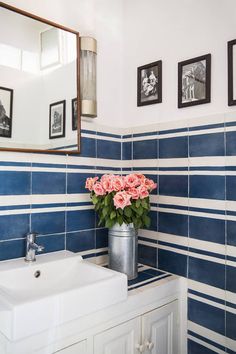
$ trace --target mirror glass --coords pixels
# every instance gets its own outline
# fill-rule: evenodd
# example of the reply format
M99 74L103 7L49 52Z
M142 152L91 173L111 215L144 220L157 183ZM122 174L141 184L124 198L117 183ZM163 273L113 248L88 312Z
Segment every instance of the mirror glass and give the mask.
M0 11L0 149L20 149L60 151L79 151L79 113L77 109L78 75L77 71L78 65L78 33L53 24L43 19L29 17L23 14L1 6Z

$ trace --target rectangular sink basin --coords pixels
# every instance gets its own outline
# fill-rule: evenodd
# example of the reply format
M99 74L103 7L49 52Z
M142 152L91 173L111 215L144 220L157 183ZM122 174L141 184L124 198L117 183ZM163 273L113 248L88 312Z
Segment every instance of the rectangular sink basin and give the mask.
M80 256L68 251L62 251L44 255L37 256L37 261L31 264L25 263L23 259L0 262L0 331L10 340L18 340L62 324L123 301L127 298L127 279L126 275L111 270L91 263L85 260Z

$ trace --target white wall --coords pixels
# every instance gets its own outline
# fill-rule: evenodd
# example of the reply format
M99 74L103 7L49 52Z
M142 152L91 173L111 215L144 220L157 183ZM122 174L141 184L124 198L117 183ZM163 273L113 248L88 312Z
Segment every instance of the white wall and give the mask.
M124 94L124 117L129 126L140 125L180 119L188 119L196 117L235 110L235 108L227 106L227 41L236 38L236 0L150 0L146 1L140 0L126 0L124 4ZM177 62L208 53L212 53L212 88L211 103L197 106L179 109L177 107ZM136 103L136 73L137 67L158 60L163 60L163 103L140 107Z
M6 0L4 2L66 26L79 31L81 35L90 35L95 37L98 41L98 55L97 59L98 67L97 82L98 114L98 118L92 121L88 120L92 124L96 123L108 125L122 126L122 98L122 78L121 74L122 56L122 22L123 0L42 0L38 1L26 0Z

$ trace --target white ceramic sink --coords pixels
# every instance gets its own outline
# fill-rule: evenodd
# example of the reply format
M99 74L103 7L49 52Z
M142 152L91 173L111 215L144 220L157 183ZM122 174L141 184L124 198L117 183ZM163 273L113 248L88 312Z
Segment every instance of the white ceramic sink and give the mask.
M63 251L45 255L37 256L37 261L32 264L28 264L22 259L0 262L0 330L9 340L17 340L59 325L125 300L127 297L127 279L126 275L93 264L84 260L80 256L68 251Z

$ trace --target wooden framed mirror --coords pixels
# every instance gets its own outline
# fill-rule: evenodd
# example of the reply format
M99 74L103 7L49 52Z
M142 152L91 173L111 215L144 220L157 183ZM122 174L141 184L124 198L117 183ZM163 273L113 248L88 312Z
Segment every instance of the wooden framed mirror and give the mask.
M81 128L80 111L79 68L80 46L79 33L75 31L4 3L0 1L0 151L42 152L51 153L63 153L68 154L80 152L80 135Z

